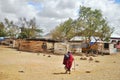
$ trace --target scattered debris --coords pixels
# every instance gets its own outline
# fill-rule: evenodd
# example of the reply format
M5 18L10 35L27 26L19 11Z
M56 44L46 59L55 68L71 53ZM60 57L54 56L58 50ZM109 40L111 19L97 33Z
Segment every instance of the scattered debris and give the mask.
M24 71L23 71L19 71L17 72L24 73Z
M52 57L50 55L47 57Z
M86 73L91 73L91 71L86 71Z
M77 63L76 66L79 66Z
M81 57L80 60L87 60L87 58L85 57Z
M93 58L91 57L89 57L89 61L93 61Z
M95 60L96 63L99 63L101 61Z

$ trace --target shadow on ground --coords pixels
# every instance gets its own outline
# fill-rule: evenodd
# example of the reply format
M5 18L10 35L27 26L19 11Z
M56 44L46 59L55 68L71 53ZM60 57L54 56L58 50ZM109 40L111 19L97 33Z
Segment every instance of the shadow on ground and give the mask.
M65 72L59 72L57 73L52 73L55 75L66 74Z

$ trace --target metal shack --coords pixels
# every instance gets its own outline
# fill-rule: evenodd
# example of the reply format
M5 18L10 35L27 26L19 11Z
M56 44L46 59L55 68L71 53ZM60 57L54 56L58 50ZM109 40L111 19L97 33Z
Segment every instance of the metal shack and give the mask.
M72 38L69 42L69 50L73 52L74 53L78 53L76 54L82 53L82 48L83 44L82 46L84 38L81 36L76 36Z
M117 37L112 37L110 38L111 42L116 44L117 52L120 52L120 37L118 36L119 37L115 36Z
M103 44L101 50L102 53L107 54L113 54L117 53L117 51L116 44L114 43L106 42L101 43Z
M68 50L69 51L70 51L74 53L81 53L82 52L81 43L80 41L70 41L66 42L55 42L54 47L54 52L57 54L66 54Z

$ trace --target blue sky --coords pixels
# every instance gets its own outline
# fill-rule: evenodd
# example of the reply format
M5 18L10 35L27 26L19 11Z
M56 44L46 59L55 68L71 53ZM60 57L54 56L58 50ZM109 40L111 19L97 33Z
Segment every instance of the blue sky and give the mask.
M120 0L115 0L116 3L120 3Z
M31 1L27 3L29 4L27 5L30 5L34 7L36 9L40 11L42 11L42 10L44 6L43 4L39 2L40 3Z

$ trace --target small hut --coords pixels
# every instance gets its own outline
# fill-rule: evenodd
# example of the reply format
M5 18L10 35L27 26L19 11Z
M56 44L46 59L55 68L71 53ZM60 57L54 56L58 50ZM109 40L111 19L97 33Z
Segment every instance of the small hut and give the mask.
M3 46L4 45L14 48L12 47L15 47L15 40L17 39L13 38L10 38L4 37L0 42Z
M63 42L56 42L54 45L54 53L59 54L65 54L68 50L68 44L67 44Z
M111 37L110 39L111 43L112 43L116 44L117 52L120 52L120 35L119 37L115 36L117 37Z
M42 46L44 45L42 44L46 44L46 51L49 52L53 52L54 47L54 43L57 41L49 39L39 38L41 39L28 39L20 41L19 45L18 50L23 51L36 52L44 52L44 50Z

